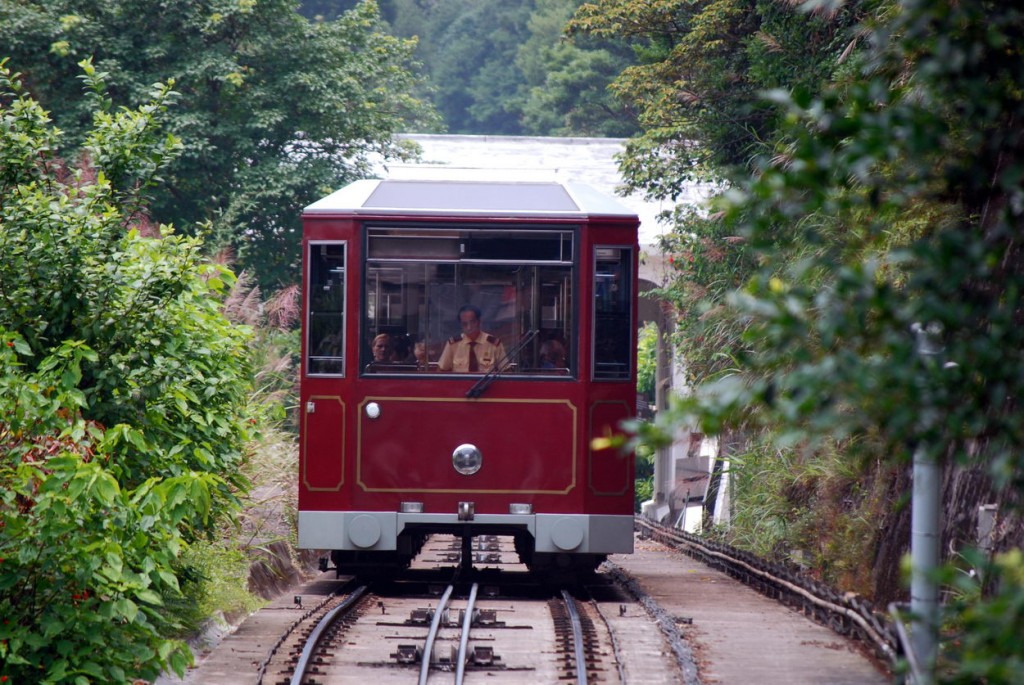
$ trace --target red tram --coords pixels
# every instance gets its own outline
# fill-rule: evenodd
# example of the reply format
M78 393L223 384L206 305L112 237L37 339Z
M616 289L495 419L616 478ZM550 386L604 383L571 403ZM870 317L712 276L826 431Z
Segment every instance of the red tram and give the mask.
M620 432L619 423L634 414L638 217L614 200L572 183L417 180L359 180L307 207L303 214L304 323L302 353L298 532L301 548L328 550L339 574L405 566L431 532L459 535L467 552L473 537L488 534L513 536L520 558L533 570L593 570L608 554L633 552L633 458L592 439Z

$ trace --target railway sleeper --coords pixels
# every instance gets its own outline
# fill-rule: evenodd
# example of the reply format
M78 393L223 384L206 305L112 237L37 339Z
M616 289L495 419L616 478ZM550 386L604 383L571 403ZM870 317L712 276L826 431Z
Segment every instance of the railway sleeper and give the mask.
M502 561L502 555L498 552L488 552L486 553L479 553L474 555L474 563L497 563Z
M495 654L493 647L482 645L473 645L466 658L466 663L474 669L485 670L502 670L506 668L500 656ZM454 670L459 657L458 645L448 645L446 646L438 646L434 651L431 661L431 667L444 671Z
M496 610L490 609L474 609L471 625L475 627L503 627L506 623L502 621L498 621ZM464 614L465 610L460 610L460 617L459 621L461 625L464 618Z
M436 610L435 608L418 608L412 610L408 619L405 621L406 625L413 625L418 626L429 625L433 620ZM444 609L441 618L441 624L445 627L457 627L461 625L461 620L464 610L460 610L458 614L453 613L450 609Z
M398 664L415 664L421 662L422 652L422 646L413 644L398 644L396 652L390 655Z
M494 653L493 647L482 645L474 645L468 657L468 664L475 668L492 670L505 668L502 658Z

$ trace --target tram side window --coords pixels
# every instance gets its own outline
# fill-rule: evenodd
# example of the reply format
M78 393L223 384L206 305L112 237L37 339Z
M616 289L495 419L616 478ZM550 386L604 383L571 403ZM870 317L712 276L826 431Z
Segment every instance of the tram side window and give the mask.
M627 248L599 247L596 251L594 266L594 287L595 291L594 318L594 361L593 378L599 380L629 380L631 376L631 344L632 324L631 313L632 291L632 251Z
M505 375L569 376L574 373L572 339L575 305L573 300L574 230L565 228L519 229L502 226L501 230L471 227L411 228L369 227L364 289L361 346L363 372L376 374L483 373L497 365ZM479 326L487 341L473 343L479 357L471 368L465 344L458 350L463 333L459 310L466 304L479 311ZM447 345L452 346L447 357L443 354Z
M345 243L311 243L309 247L307 297L308 306L307 339L307 373L315 375L342 375L344 371L345 345Z

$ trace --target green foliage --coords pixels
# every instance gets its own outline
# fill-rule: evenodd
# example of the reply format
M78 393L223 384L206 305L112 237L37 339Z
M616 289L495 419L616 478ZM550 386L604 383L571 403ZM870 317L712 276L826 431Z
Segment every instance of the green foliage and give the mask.
M876 523L892 503L885 498L885 490L892 474L881 464L867 469L847 455L848 445L830 445L814 454L755 442L744 453L730 456L731 496L738 503L731 516L728 529L721 533L722 540L771 560L788 565L798 565L830 585L871 596L870 566L863 561L872 558Z
M251 372L246 353L247 331L230 324L220 313L224 290L234 276L202 259L200 239L180 237L164 226L158 238L143 216L145 194L181 147L177 139L162 132L159 125L171 93L166 84L151 87L152 100L134 110L113 108L100 75L87 60L82 66L96 111L79 166L68 166L58 155L63 138L6 67L0 64L0 248L0 455L0 673L16 682L129 682L137 677L152 679L165 668L182 672L190 657L186 647L168 638L176 623L166 606L180 594L177 558L186 544L232 511L249 428L247 401Z
M128 0L89 2L57 0L44 3L3 3L0 8L8 55L68 136L69 147L84 142L91 125L93 98L82 98L76 63L90 55L110 86L108 98L115 104L134 107L148 99L152 82L174 78L178 104L167 120L168 129L186 144L152 192L152 216L195 234L206 221L214 221L217 241L233 246L243 267L252 270L266 287L298 281L299 208L365 173L377 159L405 158L411 151L393 139L394 132L433 121L430 112L411 93L417 82L410 61L414 43L385 35L374 2L366 1L335 20L311 23L297 13L291 0L172 2L158 4Z
M755 402L773 424L789 426L798 437L857 435L876 430L893 446L920 439L935 452L949 445L964 459L974 441L985 441L984 456L1001 482L1019 484L1024 476L1020 455L1024 437L1015 415L1022 380L1024 331L1018 324L1024 265L1016 239L1024 209L1022 175L1015 153L1021 136L1024 53L1011 37L1024 27L1024 13L987 5L951 8L938 1L906 9L887 28L895 39L878 38L872 69L864 80L824 92L818 100L801 91L773 96L787 111L782 134L787 156L762 159L758 175L740 183L728 198L726 219L757 246L762 268L733 302L752 323L747 336L754 350L744 359L749 383L735 400ZM924 216L928 222L902 234L903 244L894 243L890 228ZM925 342L939 348L940 360L922 352Z
M704 376L695 396L657 419L670 432L678 421L716 434L727 427L764 431L779 460L823 458L833 445L842 445L847 460L864 450L895 466L916 446L937 456L985 464L996 484L1012 494L1024 484L1024 438L1017 401L1024 390L1024 327L1020 327L1024 268L1019 238L1024 210L1024 48L1024 10L1001 2L815 2L798 9L781 3L724 1L650 3L610 0L586 6L576 17L576 28L611 35L633 34L648 48L649 62L625 73L616 86L640 108L645 132L629 149L625 167L632 183L658 198L673 198L693 178L730 179L707 218L685 216L672 241L673 251L703 250L668 289L686 316L703 294L704 318L724 323L723 335L687 343ZM1004 674L977 664L1016 663L1021 649L1002 637L1017 624L1004 596L970 605L970 646L951 667L951 680L975 681L976 666L1000 683ZM802 511L781 511L779 496L765 500L787 529L799 524ZM710 363L724 339L730 356L727 366ZM728 237L736 238L736 257L718 258ZM739 266L733 275L719 266L732 260Z
M606 89L614 76L634 60L632 51L620 41L582 37L568 41L562 30L582 0L520 0L500 3L471 0L441 0L433 3L419 0L386 0L380 5L394 35L418 39L417 54L432 88L421 90L443 116L446 130L461 134L626 136L636 130L633 115ZM349 3L341 1L305 3L301 11L308 16L330 16Z
M514 62L517 50L527 37L527 24L532 7L532 0L496 3L471 0L445 0L431 5L413 2L397 3L394 29L398 35L419 37L418 54L434 88L431 97L447 128L456 133L479 134L516 134L521 132L517 111L522 74Z
M202 540L191 544L183 552L179 561L180 575L184 576L181 586L182 594L179 613L186 634L195 634L206 620L219 613L232 618L250 613L260 608L260 601L246 590L250 563L245 551L234 546L232 537L210 541Z
M577 0L538 0L529 21L529 35L517 51L516 62L523 74L523 94L521 123L524 133L536 135L623 137L636 133L635 118L622 103L609 92L608 86L620 72L635 60L633 53L623 41L577 36L570 39L564 33L569 20L581 3Z
M1024 669L1024 653L1020 646L1020 636L1024 630L1024 553L1017 549L997 556L990 562L977 552L970 555L973 565L982 573L969 575L962 573L948 577L947 581L956 587L960 593L950 612L955 617L954 632L941 659L947 671L943 682L956 683L1013 683L1018 681ZM978 601L983 597L982 578L995 589L988 601Z
M653 479L655 453L643 445L636 450L635 459L634 504L634 513L640 513L643 502L652 500L654 495L654 484Z
M746 324L722 304L727 294L740 287L755 265L755 256L745 245L743 239L736 236L721 222L711 219L693 207L679 206L674 211L673 222L686 230L677 230L660 236L660 247L667 260L671 277L657 293L675 307L675 329L672 342L677 354L686 360L685 371L688 383L695 384L732 372L735 368L736 359L745 346L742 336Z
M179 477L148 480L133 490L123 489L108 466L118 456L107 448L110 431L78 414L86 402L78 385L82 364L96 361L96 353L79 343L66 343L40 362L37 372L28 372L18 358L32 353L22 336L0 329L0 360L6 372L0 380L0 414L6 419L0 428L3 458L0 464L0 590L0 673L16 682L127 682L130 674L154 676L162 668L182 669L189 658L186 648L160 637L171 625L160 609L164 597L179 591L171 566L182 543L180 528L193 518L209 517L210 491L218 479L214 475L190 473Z
M657 367L657 339L658 331L655 325L649 322L640 329L638 336L637 367L637 393L646 397L649 401L654 399Z
M643 0L601 0L584 4L569 25L570 33L630 41L639 57L639 63L624 70L610 87L636 113L643 131L629 142L622 167L627 184L657 199L675 199L692 179L720 179L728 169L744 166L769 137L777 120L777 112L759 97L764 88L804 86L818 82L836 68L836 59L849 37L845 32L855 20L856 2L820 15L805 14L790 4L764 0L671 0L653 3Z

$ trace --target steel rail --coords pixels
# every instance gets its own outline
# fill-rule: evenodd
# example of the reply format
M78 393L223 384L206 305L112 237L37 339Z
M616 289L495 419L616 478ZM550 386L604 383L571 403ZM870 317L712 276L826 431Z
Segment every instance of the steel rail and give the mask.
M620 682L626 683L627 679L624 666L625 658L620 648L618 641L605 613L601 610L600 605L591 597L589 603L597 615L603 623L607 632L612 648L616 666L618 673Z
M569 615L573 633L573 643L575 655L576 669L577 674L576 679L577 685L588 685L586 658L584 651L583 628L579 613L577 609L575 601L568 591L562 589L561 594Z
M454 589L454 585L448 585L435 610L427 637L424 646L418 683L421 685L426 685L429 674L429 669L434 642L436 638L442 615L448 603Z
M893 602L888 605L889 612L893 619L899 640L903 650L910 672L909 682L913 685L926 682L925 678L910 636L907 631L904 621L909 609L909 605Z
M319 622L306 641L290 681L290 685L301 685L302 681L305 676L314 651L318 646L324 633L335 621L339 616L348 612L360 600L367 590L367 586L361 586L354 591L340 604L325 615Z
M478 583L473 583L471 587L470 593L464 615L457 657L457 664L455 681L456 685L462 685L465 673L465 665L467 660L468 640L473 618L474 607L478 592Z
M272 660L275 656L278 650L298 627L305 621L319 612L323 607L334 599L336 595L332 594L326 596L320 603L306 611L303 615L294 621L278 638L268 651L267 655L261 662L257 671L256 680L256 685L262 685L267 670Z

